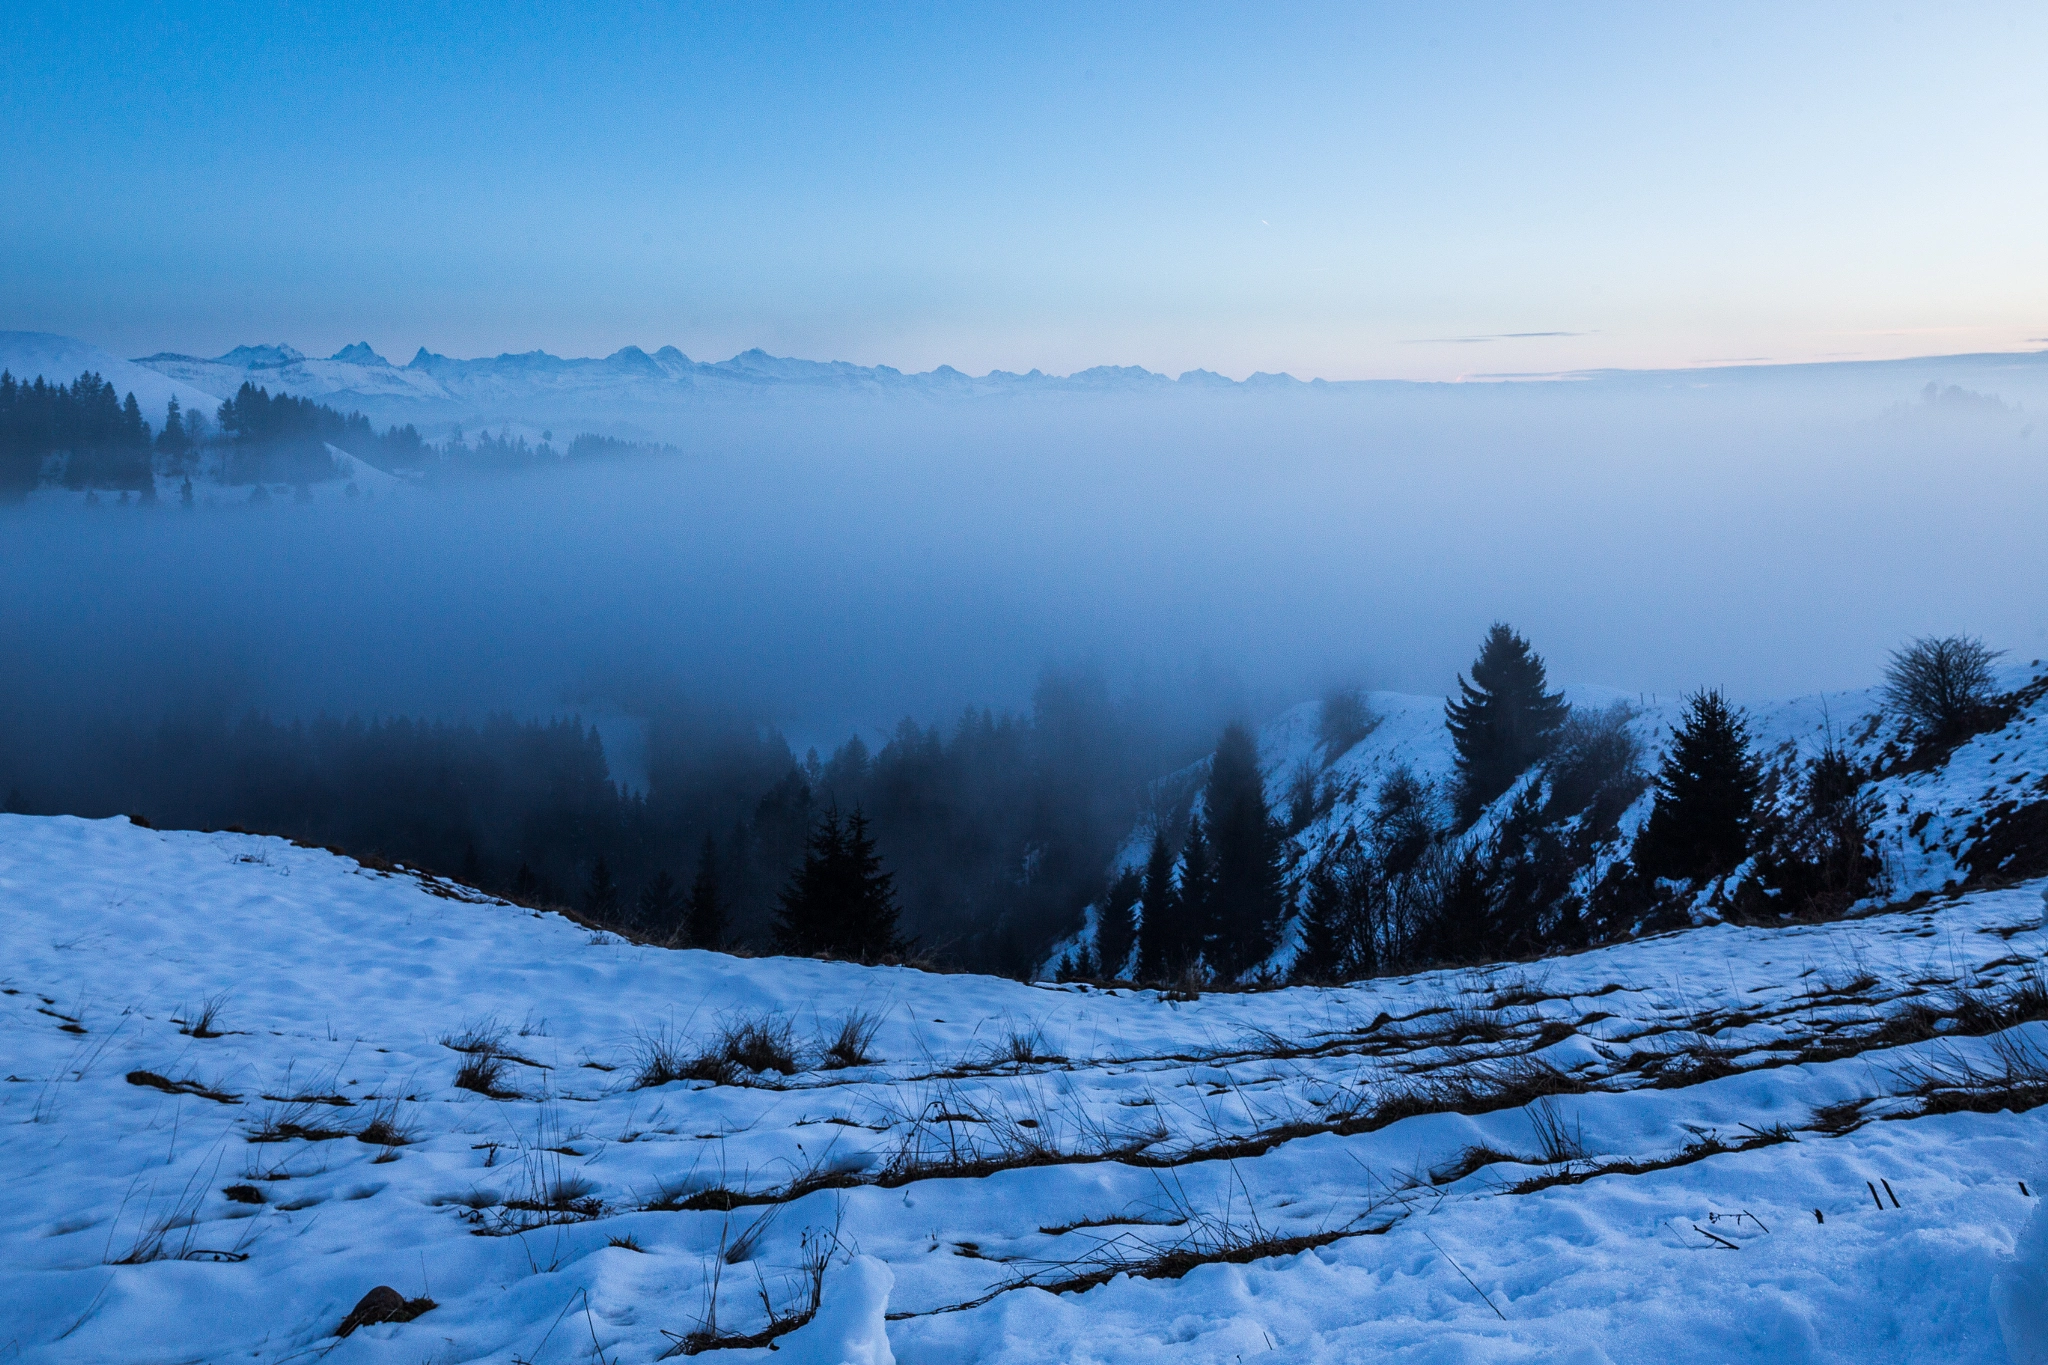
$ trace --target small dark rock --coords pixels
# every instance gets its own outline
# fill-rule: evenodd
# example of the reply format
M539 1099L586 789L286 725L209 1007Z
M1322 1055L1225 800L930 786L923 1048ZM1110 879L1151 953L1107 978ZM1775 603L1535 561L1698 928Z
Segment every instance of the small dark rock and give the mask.
M360 1326L386 1322L408 1322L436 1306L434 1301L425 1297L407 1300L391 1287L379 1285L366 1293L336 1331L337 1337L347 1337Z
M233 1202L256 1205L266 1203L260 1188L247 1184L238 1184L226 1187L221 1191L224 1197Z

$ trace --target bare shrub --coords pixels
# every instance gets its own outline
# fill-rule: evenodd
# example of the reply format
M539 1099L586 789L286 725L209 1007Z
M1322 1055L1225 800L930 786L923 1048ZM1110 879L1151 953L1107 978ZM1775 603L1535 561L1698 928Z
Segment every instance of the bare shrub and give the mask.
M501 1084L508 1064L504 1058L489 1052L475 1052L465 1057L458 1069L454 1082L455 1087L465 1089L493 1098L516 1098L516 1092Z
M1553 819L1587 812L1589 826L1604 834L1610 831L1620 817L1648 787L1650 780L1642 765L1642 746L1630 726L1636 712L1623 701L1602 709L1575 708L1560 727L1546 767L1550 785L1545 814Z
M881 1016L865 1010L853 1010L842 1018L836 1031L823 1046L824 1069L840 1069L870 1065L877 1060L871 1052L873 1041L882 1024Z
M787 1076L797 1072L793 1025L787 1018L765 1013L730 1018L704 1049L695 1049L677 1032L667 1028L642 1036L636 1044L634 1087L647 1088L679 1080L696 1080L718 1085L762 1085L769 1072Z
M1583 1137L1582 1126L1577 1116L1566 1117L1556 1096L1546 1095L1528 1104L1527 1111L1544 1161L1551 1164L1564 1164L1585 1159L1588 1153Z
M207 997L193 1016L180 1031L188 1036L199 1039L208 1039L224 1036L224 1032L218 1026L227 998L224 992Z
M793 1028L789 1019L766 1014L735 1018L726 1024L714 1041L713 1050L723 1061L755 1073L775 1072L785 1076L796 1073L797 1068L793 1043Z
M1024 1066L1065 1062L1067 1058L1053 1051L1046 1040L1041 1026L1035 1023L1007 1027L1000 1037L987 1046L985 1057L987 1064Z
M1380 720L1367 703L1361 688L1337 688L1325 695L1320 704L1318 718L1318 736L1327 762L1342 756L1372 732Z
M665 1026L655 1031L643 1034L636 1040L634 1052L634 1088L650 1088L685 1079L697 1079L693 1069L697 1058L682 1035Z
M1921 739L1955 736L1967 730L1987 710L1995 692L1991 666L2004 652L1991 650L1976 636L1920 637L1892 653L1882 694L1886 703Z
M415 1121L401 1114L399 1098L395 1097L378 1103L373 1109L370 1118L356 1134L358 1141L384 1147L388 1154L398 1147L412 1143L416 1139L417 1125Z
M441 1037L440 1044L455 1051L467 1054L503 1055L505 1040L509 1030L494 1018L487 1018L466 1025L458 1032Z

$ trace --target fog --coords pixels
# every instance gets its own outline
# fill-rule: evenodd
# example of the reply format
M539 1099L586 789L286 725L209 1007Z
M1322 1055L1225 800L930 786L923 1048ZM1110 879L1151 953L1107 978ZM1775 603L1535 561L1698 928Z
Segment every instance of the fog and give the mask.
M1 565L14 713L198 702L286 714L634 713L661 699L737 709L817 744L974 704L1020 704L1047 663L1093 665L1119 690L1254 714L1341 681L1432 693L1448 689L1489 621L1506 618L1534 639L1560 679L1668 693L1711 682L1748 696L1867 685L1900 638L1933 630L1979 632L2001 647L2042 652L2048 561L2041 442L2017 400L1933 401L1904 373L1837 393L1812 382L1684 387L1613 381L1120 399L1057 398L917 406L851 399L692 415L681 453L305 505L126 508L44 499L5 512Z

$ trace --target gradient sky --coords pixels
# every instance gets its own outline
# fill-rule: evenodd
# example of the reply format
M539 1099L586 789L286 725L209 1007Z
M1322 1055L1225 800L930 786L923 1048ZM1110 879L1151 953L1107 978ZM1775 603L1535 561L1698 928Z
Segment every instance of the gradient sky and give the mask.
M2035 348L2048 334L2048 5L1733 4L807 6L803 5L31 4L10 5L0 71L0 124L10 131L0 192L0 326L75 334L128 355L284 339L317 354L363 338L401 362L419 345L458 356L540 348L571 355L669 343L714 360L744 348L896 366L1070 370L1105 362L1358 379Z

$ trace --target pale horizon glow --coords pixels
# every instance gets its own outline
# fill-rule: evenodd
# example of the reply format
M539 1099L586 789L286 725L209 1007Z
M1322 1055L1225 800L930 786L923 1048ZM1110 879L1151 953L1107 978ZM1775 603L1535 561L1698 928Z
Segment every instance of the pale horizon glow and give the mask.
M1046 6L1010 13L819 6L457 10L383 3L294 7L32 3L14 11L0 110L14 134L1 204L0 326L73 335L128 356L284 340L315 356L363 339L401 365L417 346L462 357L541 349L566 357L669 344L714 361L757 346L778 355L925 370L1069 372L1103 364L1336 379L1430 379L2036 349L2048 327L2048 186L2039 177L2048 9L2015 3L1892 15L1855 5L1667 7L1507 4L1467 13L1394 7Z

